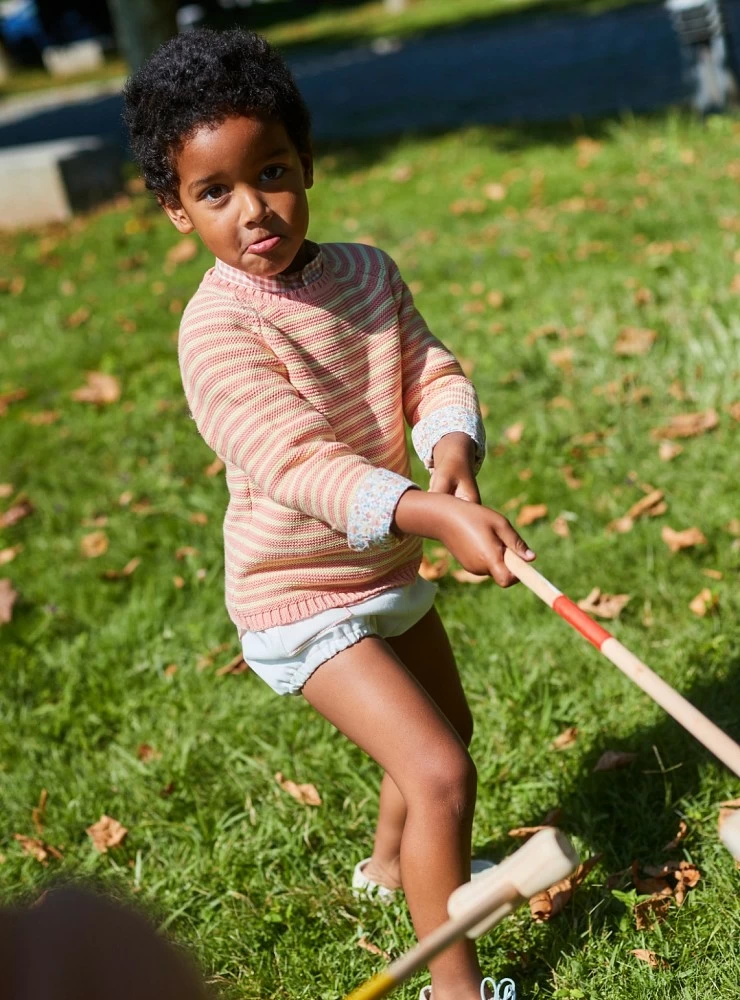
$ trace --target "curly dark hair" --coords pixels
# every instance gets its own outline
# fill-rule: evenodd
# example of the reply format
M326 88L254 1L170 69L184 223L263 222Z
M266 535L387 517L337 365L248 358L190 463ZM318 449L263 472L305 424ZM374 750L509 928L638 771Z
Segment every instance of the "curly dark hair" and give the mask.
M310 114L290 72L278 53L260 35L238 29L219 32L208 29L197 29L176 36L158 48L140 69L129 78L124 89L124 119L128 128L132 151L142 171L146 185L164 204L177 205L179 179L174 165L175 155L200 126L218 124L230 116L253 115L282 123L299 153L310 152Z

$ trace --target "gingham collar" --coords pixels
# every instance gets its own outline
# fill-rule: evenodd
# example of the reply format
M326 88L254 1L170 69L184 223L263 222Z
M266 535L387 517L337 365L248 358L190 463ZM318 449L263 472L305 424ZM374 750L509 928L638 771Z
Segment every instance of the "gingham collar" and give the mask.
M267 278L255 277L229 265L217 258L214 270L216 275L222 279L233 283L263 291L276 293L303 288L311 284L321 277L324 265L323 255L321 249L317 244L309 243L309 248L315 248L315 253L311 260L299 271Z

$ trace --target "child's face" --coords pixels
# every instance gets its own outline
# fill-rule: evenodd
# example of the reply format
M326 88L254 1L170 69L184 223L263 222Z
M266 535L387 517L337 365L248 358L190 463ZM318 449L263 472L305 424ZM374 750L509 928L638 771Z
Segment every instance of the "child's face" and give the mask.
M175 166L179 177L179 206L162 206L180 233L197 232L212 253L226 263L256 277L271 277L289 269L297 269L305 263L303 246L309 218L306 190L313 184L311 154L299 154L282 124L251 117L229 117L218 126L202 126L186 142L176 158Z

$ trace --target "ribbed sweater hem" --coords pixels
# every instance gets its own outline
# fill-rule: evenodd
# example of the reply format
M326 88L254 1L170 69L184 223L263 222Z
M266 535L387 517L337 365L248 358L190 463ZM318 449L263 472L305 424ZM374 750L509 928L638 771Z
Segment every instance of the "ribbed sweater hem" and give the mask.
M371 598L386 590L411 583L415 581L420 561L419 557L375 583L356 591L328 592L302 597L254 614L242 614L234 608L229 608L230 616L240 633L264 630L271 627L291 624L332 608L349 606Z

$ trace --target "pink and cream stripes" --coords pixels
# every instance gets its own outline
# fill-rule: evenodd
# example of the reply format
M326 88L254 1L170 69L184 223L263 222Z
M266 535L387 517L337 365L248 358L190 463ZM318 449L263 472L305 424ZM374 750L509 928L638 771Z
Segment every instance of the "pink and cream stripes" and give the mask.
M302 272L282 278L257 280L220 262L208 272L184 314L180 330L179 353L184 390L202 438L225 462L230 498L224 525L227 610L240 631L254 631L299 620L329 608L356 603L385 589L414 581L421 555L421 539L391 533L394 508L403 492L412 486L404 423L411 425L415 447L429 468L433 445L446 433L462 429L475 439L480 461L485 449L476 393L450 352L428 331L393 261L380 250L360 245L324 244Z

